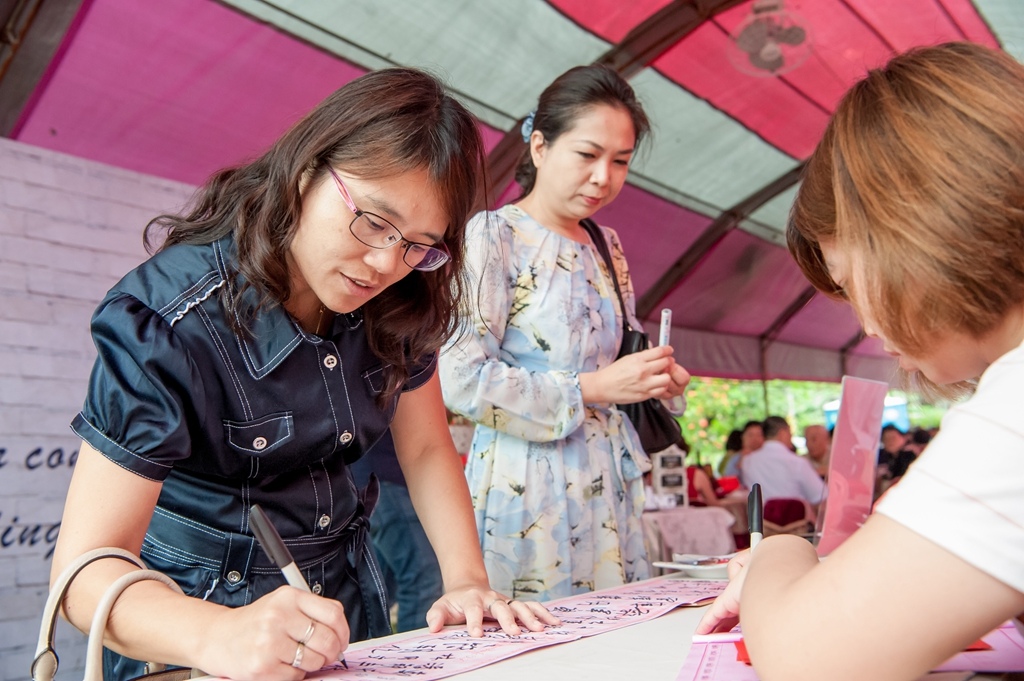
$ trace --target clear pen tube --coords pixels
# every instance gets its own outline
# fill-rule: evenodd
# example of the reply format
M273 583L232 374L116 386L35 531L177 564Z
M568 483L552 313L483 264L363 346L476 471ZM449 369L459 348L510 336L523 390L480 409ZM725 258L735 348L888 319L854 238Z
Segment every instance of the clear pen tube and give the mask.
M661 316L658 346L664 346L670 344L672 316L672 310L668 308L664 308L661 312ZM686 405L682 397L678 396L674 396L666 401L668 410L675 415L683 415Z
M661 312L660 330L658 346L670 345L671 322L672 318L672 310L668 308L664 308Z

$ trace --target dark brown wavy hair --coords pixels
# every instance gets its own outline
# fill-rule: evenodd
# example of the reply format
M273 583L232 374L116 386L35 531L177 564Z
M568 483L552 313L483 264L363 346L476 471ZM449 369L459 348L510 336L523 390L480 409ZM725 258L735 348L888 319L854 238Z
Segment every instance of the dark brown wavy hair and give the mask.
M258 310L280 305L289 298L291 281L286 258L303 209L300 187L312 186L326 174L328 165L367 180L386 177L416 169L426 169L449 220L444 240L452 256L448 265L433 272L413 271L366 303L362 308L370 347L385 364L386 384L380 399L383 405L398 392L410 373L405 356L419 357L437 351L457 326L457 311L465 289L463 264L465 223L481 198L485 164L484 147L473 117L435 77L413 68L392 68L367 73L338 89L274 143L264 155L249 164L217 172L197 193L186 214L157 216L145 229L146 245L150 250L158 230L167 230L162 249L174 244L208 244L232 233L238 252L238 270L223 302L241 314L244 325ZM243 294L251 290L257 293L258 304L250 310L243 303Z
M550 144L572 127L581 113L594 106L605 105L621 108L629 114L633 124L635 135L635 148L639 148L641 141L650 132L650 123L632 88L622 76L610 67L603 65L587 65L572 68L555 79L541 94L534 114L533 129L542 133L546 144ZM536 180L536 171L528 143L524 143L526 147L515 172L515 180L522 188L521 200L532 191Z
M812 285L833 298L850 298L856 308L866 304L883 335L904 352L925 352L944 332L957 331L977 338L994 329L1014 306L1024 303L1024 67L1006 53L971 43L950 43L913 50L892 59L884 68L872 70L843 97L808 165L786 231L790 251ZM836 284L823 260L821 246L824 240L857 257L861 278L851 296ZM955 396L971 389L970 383L939 388L920 375L915 378L926 393Z

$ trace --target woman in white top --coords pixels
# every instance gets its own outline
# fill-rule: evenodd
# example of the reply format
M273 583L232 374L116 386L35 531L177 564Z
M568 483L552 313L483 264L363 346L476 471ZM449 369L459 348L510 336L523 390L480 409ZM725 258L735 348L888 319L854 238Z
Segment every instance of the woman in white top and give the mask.
M974 391L973 397L948 411L939 436L859 530L821 564L809 542L794 536L774 536L733 560L731 584L700 622L699 634L732 626L740 616L748 651L761 679L912 680L1024 610L1024 263L1024 67L1004 53L972 44L955 43L914 50L871 72L844 97L809 163L788 227L789 249L817 289L852 303L868 335L880 338L911 380L947 395Z

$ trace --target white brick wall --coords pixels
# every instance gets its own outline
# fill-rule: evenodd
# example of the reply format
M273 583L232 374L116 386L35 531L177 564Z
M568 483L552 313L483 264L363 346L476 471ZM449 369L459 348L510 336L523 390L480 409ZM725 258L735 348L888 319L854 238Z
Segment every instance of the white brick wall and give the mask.
M194 187L79 159L0 138L0 681L27 679L47 587L50 553L60 520L64 497L73 467L68 463L78 444L68 425L81 406L95 353L87 327L94 306L122 274L146 257L141 232L149 218L183 207ZM84 662L84 638L64 622L58 629L59 679L81 679Z

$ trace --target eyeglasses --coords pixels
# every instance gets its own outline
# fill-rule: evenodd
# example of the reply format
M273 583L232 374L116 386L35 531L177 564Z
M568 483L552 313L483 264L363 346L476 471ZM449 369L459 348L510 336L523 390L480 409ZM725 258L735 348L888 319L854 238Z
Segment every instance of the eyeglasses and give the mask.
M415 242L405 239L397 227L378 215L360 210L356 207L346 187L333 168L327 166L345 203L355 216L349 227L350 231L355 238L366 246L377 249L386 249L404 242L403 261L411 268L420 271L432 271L438 269L450 260L450 255L443 243L435 246Z

